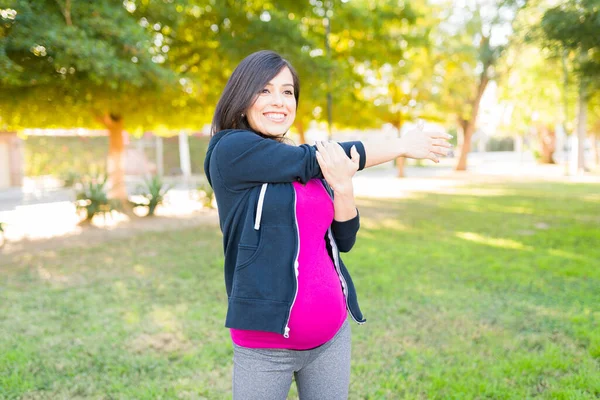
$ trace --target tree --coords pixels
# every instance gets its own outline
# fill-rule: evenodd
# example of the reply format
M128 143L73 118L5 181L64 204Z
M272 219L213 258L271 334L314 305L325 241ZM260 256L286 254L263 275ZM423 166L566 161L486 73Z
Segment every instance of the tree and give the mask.
M362 90L368 85L365 71L375 70L386 63L401 61L406 43L404 36L414 20L412 8L398 5L396 1L370 2L365 0L310 2L260 0L251 2L236 0L224 0L207 6L201 1L191 1L185 6L180 7L182 18L177 31L173 32L173 41L168 62L173 70L180 71L200 88L222 88L236 64L251 52L267 48L278 52L291 61L301 78L301 95L295 126L303 143L305 128L311 120L327 120L327 93L332 93L334 121L337 127L373 125L379 121L371 102ZM221 91L210 92L199 89L197 101L206 108L213 108ZM326 49L326 20L329 24L329 55Z
M544 50L540 51L537 47L524 42L509 49L506 59L510 71L505 75L499 87L500 95L505 111L503 129L510 135L526 136L535 132L538 138L540 161L544 163L554 163L553 154L556 149L556 134L555 127L563 122L563 100L565 94L563 88L563 73L560 60L550 59Z
M380 84L371 90L375 95L372 101L376 106L376 113L382 121L392 124L399 133L406 121L414 121L419 118L426 120L439 122L445 119L439 107L440 82L441 78L437 73L432 35L433 30L441 22L437 16L443 10L434 4L420 3L413 6L414 20L409 24L397 26L396 30L400 29L402 34L401 48L403 49L402 58L394 63L387 63L377 70L377 80ZM396 159L397 177L403 177L405 160L402 156Z
M228 78L235 67L243 58L255 51L266 49L277 51L292 62L301 77L301 97L299 114L312 114L311 103L316 85L312 84L311 77L325 75L325 63L320 59L312 57L309 52L315 45L312 41L313 35L308 26L308 17L313 16L313 7L306 2L284 1L277 2L265 0L249 2L237 0L227 0L218 2L190 1L177 7L180 19L177 30L171 33L172 43L168 65L189 81L193 88L194 108L213 111Z
M354 127L372 126L387 121L383 118L384 114L376 109L389 102L389 82L391 74L398 73L397 66L405 63L406 50L418 42L419 33L414 28L417 14L410 4L400 4L396 1L389 0L376 2L358 0L351 2L341 2L332 13L331 40L331 56L334 79L328 85L333 94L333 110L336 125Z
M584 160L588 113L588 104L591 90L595 87L597 90L600 76L600 38L597 34L600 30L600 2L596 0L569 0L555 7L549 8L544 14L539 25L543 44L553 50L554 54L562 57L565 63L569 62L573 65L578 82L577 131L578 145L577 158L577 165L579 172L587 169Z
M109 131L109 172L112 183L112 196L125 204L127 198L122 157L124 146L123 132L126 127L132 129L144 127L156 122L149 111L151 105L153 113L170 106L169 98L181 94L174 74L163 66L164 55L160 53L151 54L157 40L132 15L131 2L122 3L105 0L92 2L10 0L3 0L2 5L2 22L0 47L0 113L4 127L70 127L93 126L95 121Z
M6 127L91 127L100 124L110 132L111 179L115 196L124 200L126 196L122 168L123 130L136 133L146 130L197 128L209 122L221 92L235 65L251 52L267 48L277 51L292 62L301 76L301 98L295 127L303 138L304 127L312 120L326 120L327 94L332 94L334 122L337 127L362 127L399 120L402 114L391 109L411 99L396 95L395 103L384 111L382 106L390 105L384 94L373 91L375 77L381 78L390 71L399 74L418 71L424 61L406 63L407 48L418 58L415 48L419 45L423 31L415 28L418 13L407 4L400 6L396 0L373 2L368 0L308 2L261 0L252 1L222 0L122 1L72 2L68 0L1 0L3 12L0 63L2 97L0 101L0 123ZM329 21L330 53L326 51L324 21ZM398 79L385 83L390 92L398 91ZM428 92L424 88L417 97L422 98ZM427 9L422 7L419 14L427 14Z
M458 130L462 137L460 144L460 156L455 170L467 170L467 157L471 147L471 140L476 128L482 96L489 83L498 78L501 57L511 42L509 33L511 25L524 2L503 0L488 2L473 0L467 2L465 7L448 7L444 20L434 34L437 67L443 80L440 96L441 106L456 118Z
M592 140L592 147L595 165L600 167L600 149L598 143L600 140L600 92L596 92L595 95L591 96L589 104L590 112L590 119L588 125Z

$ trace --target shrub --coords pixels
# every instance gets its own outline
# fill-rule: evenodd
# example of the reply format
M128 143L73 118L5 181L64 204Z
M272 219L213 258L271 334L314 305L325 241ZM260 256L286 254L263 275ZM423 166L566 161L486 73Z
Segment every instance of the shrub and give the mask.
M213 208L214 192L212 188L208 182L204 180L198 187L198 191L200 195L200 200L203 206L207 208Z
M85 210L86 214L85 221L91 221L96 214L105 213L109 212L117 208L117 203L109 199L107 192L106 185L108 177L96 176L98 177L86 178L81 183L81 188L76 197L76 206L78 211Z
M515 145L515 139L512 137L491 137L486 144L486 151L490 152L501 151L514 151Z
M64 174L62 178L64 182L64 187L72 187L78 182L81 180L81 175L77 172L71 171L69 171Z
M141 188L142 192L141 195L145 198L146 202L142 203L133 203L134 206L141 206L148 207L148 211L147 216L153 216L155 212L156 207L162 203L166 194L174 186L170 185L166 185L158 175L155 175L150 178L145 180L144 184Z
M0 247L2 247L3 246L5 242L4 233L4 223L0 222Z

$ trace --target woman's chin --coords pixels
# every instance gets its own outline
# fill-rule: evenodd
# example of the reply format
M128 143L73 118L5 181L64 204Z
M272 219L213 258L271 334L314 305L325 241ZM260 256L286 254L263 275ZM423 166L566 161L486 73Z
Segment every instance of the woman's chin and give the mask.
M285 136L288 131L289 130L282 131L284 130L271 130L263 134L270 137L275 137L277 138Z

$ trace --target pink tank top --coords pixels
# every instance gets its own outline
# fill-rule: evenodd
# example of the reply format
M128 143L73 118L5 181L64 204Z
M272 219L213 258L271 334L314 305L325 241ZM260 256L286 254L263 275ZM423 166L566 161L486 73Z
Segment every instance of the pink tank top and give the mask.
M319 179L312 179L305 186L297 182L293 183L296 194L296 213L300 239L298 290L289 321L289 339L278 333L258 331L230 329L233 342L240 346L252 348L274 348L304 350L317 347L332 339L341 327L347 316L346 305L340 282L333 263L327 252L325 238L334 216L333 202Z

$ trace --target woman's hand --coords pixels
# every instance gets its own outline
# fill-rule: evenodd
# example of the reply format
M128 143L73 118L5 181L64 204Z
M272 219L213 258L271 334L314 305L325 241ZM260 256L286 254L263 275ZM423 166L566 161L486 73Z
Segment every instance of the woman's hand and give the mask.
M360 155L354 146L350 153L351 157L350 159L340 145L336 142L316 142L317 152L317 160L324 177L333 190L338 193L353 192L352 182L352 178L359 168Z
M420 121L416 130L410 131L401 136L402 152L403 157L418 159L428 159L438 163L439 161L439 156L446 156L452 146L448 141L453 136L439 131L424 131L423 127L424 123Z

